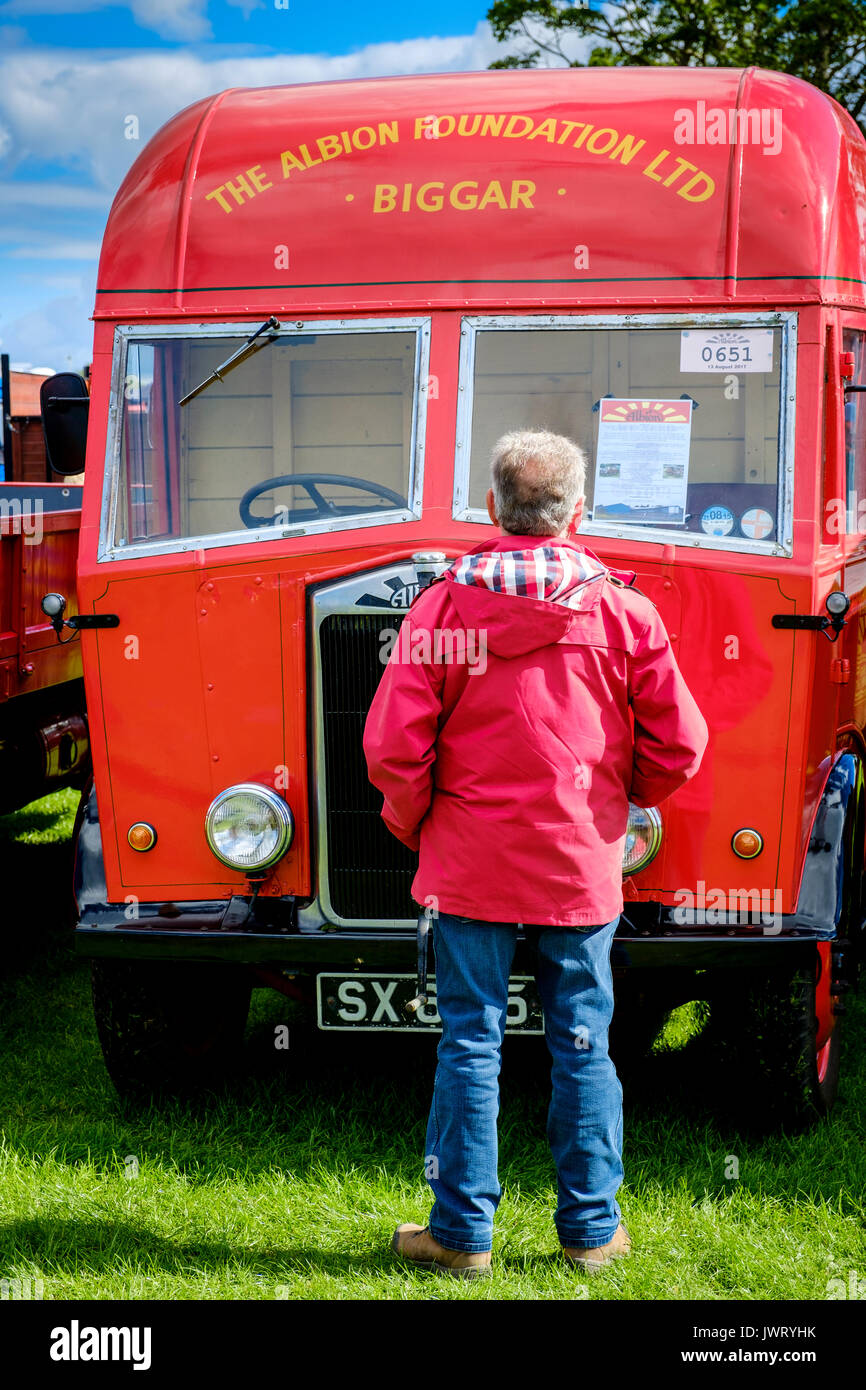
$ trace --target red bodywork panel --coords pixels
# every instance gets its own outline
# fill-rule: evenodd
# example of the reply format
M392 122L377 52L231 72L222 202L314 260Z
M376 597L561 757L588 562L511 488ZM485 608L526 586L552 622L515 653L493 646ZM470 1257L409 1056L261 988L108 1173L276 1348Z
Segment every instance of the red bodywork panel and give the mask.
M68 599L67 614L76 613L76 569L81 511L73 510L35 512L27 496L33 489L27 484L15 485L3 484L2 495L8 505L0 520L0 702L82 677L81 645L77 634L67 633L71 640L63 646L58 644L53 628L39 606L44 593L51 591L61 592ZM40 495L65 484L39 484Z
M402 77L226 92L190 106L161 129L130 170L115 200L105 235L98 278L97 315L123 319L159 312L244 313L286 306L305 313L457 304L581 306L679 303L739 295L759 303L837 295L842 303L861 304L866 265L861 218L866 176L866 147L855 123L837 104L800 79L759 69L593 68ZM756 144L677 143L687 133L677 112L704 109L781 111L781 149L772 154ZM576 246L588 247L589 267L575 271ZM275 270L281 244L288 250L288 268ZM139 235L146 208L148 236Z
M298 829L294 845L262 891L305 896L312 891L308 758L305 586L438 547L455 556L490 534L484 525L451 519L461 312L645 312L658 309L798 310L793 556L789 557L692 549L639 539L587 537L591 549L618 568L638 570L638 585L657 603L712 735L702 772L664 807L665 839L659 856L629 884L629 895L672 905L680 888L780 890L782 911L794 910L810 827L833 753L846 742L863 751L866 679L859 632L866 576L851 581L852 620L836 650L818 633L773 629L773 614L819 613L828 589L842 585L859 540L821 534L823 498L844 495L842 417L835 361L824 352L844 310L865 309L866 144L854 123L832 100L795 78L755 69L593 69L440 75L228 92L184 110L153 138L125 179L108 220L99 272L79 590L82 612L118 613L120 628L81 635L109 901L209 899L244 891L245 878L220 866L203 839L203 815L213 795L233 782L269 778L284 764ZM114 325L240 320L255 328L267 315L307 322L411 313L431 316L423 513L418 522L99 562L98 537L110 397ZM678 109L756 107L783 112L781 149L773 155L752 144L677 143ZM730 838L743 825L759 828L766 846L755 862L736 858ZM129 850L125 833L135 819L154 823L160 839L149 855ZM830 661L843 654L852 662L850 684L834 680ZM724 655L730 634L739 638L738 658Z

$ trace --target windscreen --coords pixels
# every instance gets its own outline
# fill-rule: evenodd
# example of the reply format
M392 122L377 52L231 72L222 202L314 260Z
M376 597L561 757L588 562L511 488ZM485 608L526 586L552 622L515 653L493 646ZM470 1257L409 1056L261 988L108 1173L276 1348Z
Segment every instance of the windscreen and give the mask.
M492 447L505 431L535 428L568 435L584 448L588 460L584 530L600 529L650 541L661 533L688 533L709 543L722 539L734 547L778 541L780 533L780 390L784 334L780 326L732 327L722 322L707 328L616 327L478 328L475 333L471 383L470 464L463 514L483 519Z
M186 541L252 531L270 534L345 525L411 511L414 486L413 445L417 371L417 331L408 330L299 333L265 336L247 358L225 368L250 335L239 329L237 336L132 337L127 344L119 445L119 473L110 532L113 547Z

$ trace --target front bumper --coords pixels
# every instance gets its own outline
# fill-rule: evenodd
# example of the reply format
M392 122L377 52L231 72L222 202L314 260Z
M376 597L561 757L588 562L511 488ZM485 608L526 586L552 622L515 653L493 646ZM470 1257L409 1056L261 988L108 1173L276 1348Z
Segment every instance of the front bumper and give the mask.
M172 959L273 966L315 973L318 969L375 968L414 971L416 960L415 932L388 928L378 932L345 929L298 930L294 902L273 898L257 905L252 916L247 897L212 902L137 905L138 918L130 922L126 904L106 904L85 909L75 933L76 952L85 957L165 960ZM664 909L638 915L630 903L623 912L610 955L616 974L651 968L698 970L719 967L764 969L814 958L815 942L829 937L799 923L794 915L781 916L773 926L726 924L708 931L667 925ZM526 963L526 946L521 934L518 939L514 968L519 971Z

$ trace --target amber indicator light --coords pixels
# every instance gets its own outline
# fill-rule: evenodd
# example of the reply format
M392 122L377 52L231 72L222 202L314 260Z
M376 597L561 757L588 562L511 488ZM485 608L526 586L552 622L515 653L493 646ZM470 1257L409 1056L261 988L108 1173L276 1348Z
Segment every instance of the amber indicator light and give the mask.
M745 859L751 859L757 856L763 850L763 839L759 832L751 828L743 828L736 832L732 838L732 848L739 857Z
M150 849L155 845L157 837L155 829L149 824L142 822L132 825L129 830L127 838L130 845L134 850L142 852Z

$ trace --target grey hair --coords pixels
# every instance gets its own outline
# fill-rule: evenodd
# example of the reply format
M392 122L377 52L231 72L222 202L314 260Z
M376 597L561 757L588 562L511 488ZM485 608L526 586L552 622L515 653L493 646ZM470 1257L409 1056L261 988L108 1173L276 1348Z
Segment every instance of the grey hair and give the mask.
M501 528L512 534L559 536L565 533L576 506L584 495L586 472L586 456L581 448L569 438L547 430L513 430L502 436L494 446L491 461L491 480L496 514ZM533 465L528 476L527 465Z

